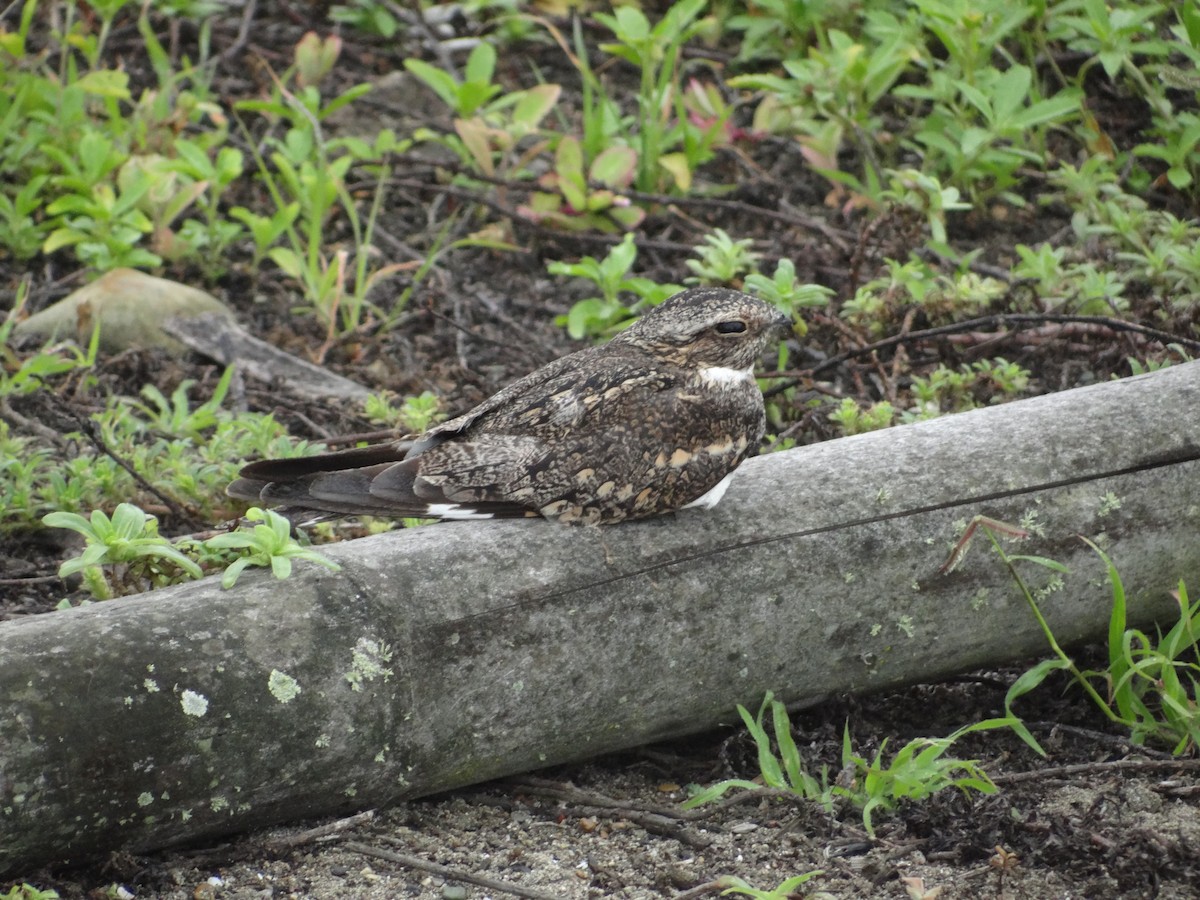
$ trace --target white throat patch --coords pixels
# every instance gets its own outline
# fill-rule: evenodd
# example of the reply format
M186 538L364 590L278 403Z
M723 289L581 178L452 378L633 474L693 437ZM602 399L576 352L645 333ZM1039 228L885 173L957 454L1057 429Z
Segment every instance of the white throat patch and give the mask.
M701 378L713 385L727 385L753 381L753 366L743 370L739 370L721 366L711 366L700 369Z

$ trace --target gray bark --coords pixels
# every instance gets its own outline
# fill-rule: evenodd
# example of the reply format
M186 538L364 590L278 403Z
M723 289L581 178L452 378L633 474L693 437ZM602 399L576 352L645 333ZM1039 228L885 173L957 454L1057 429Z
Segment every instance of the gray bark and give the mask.
M318 397L351 402L361 402L371 395L371 391L357 383L297 357L249 334L235 320L209 313L198 315L170 317L160 324L162 331L188 348L211 358L223 365L237 364L240 372L264 383L278 385L299 396Z
M344 567L340 574L302 563L288 582L258 572L227 593L212 579L133 598L0 625L0 874L44 860L125 848L146 849L304 817L344 813L736 721L734 704L755 705L768 688L794 704L812 704L835 693L871 691L1046 653L1044 639L1002 565L980 539L955 571L938 572L966 521L979 514L1029 525L1036 535L1013 550L1056 558L1072 568L1062 587L1046 596L1043 608L1064 643L1104 634L1110 597L1101 562L1075 535L1090 535L1106 548L1122 572L1135 622L1172 616L1171 590L1181 576L1200 586L1200 362L1138 377L771 455L745 464L719 508L607 528L570 528L533 520L446 524L354 541L328 550ZM1041 587L1050 573L1029 567L1028 578Z

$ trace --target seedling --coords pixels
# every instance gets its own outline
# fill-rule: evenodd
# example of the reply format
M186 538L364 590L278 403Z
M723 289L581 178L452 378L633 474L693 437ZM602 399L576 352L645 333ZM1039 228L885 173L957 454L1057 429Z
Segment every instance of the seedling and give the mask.
M287 519L273 511L252 507L247 511L246 518L253 522L261 522L248 531L241 530L209 538L203 543L207 549L245 551L226 568L221 580L222 586L227 589L234 585L246 567L255 566L269 567L277 579L284 579L290 576L294 560L305 560L317 563L332 571L340 571L340 566L313 549L301 546L291 535L291 526Z
M756 718L739 704L738 711L757 746L762 785L819 802L828 814L832 812L836 798L844 798L861 811L864 828L874 836L873 817L876 810L892 810L905 800L919 801L949 787L989 794L997 789L976 761L945 758L945 754L958 739L969 733L1007 727L1022 732L1020 720L1012 716L989 719L964 727L943 738L920 738L910 741L885 764L883 755L888 741L884 740L872 760L854 752L848 725L844 728L840 774L831 783L828 766L822 766L819 778L807 771L793 737L786 707L768 691ZM683 806L688 809L717 799L732 788L760 790L759 783L732 778L695 793ZM763 723L769 707L771 712L777 757Z

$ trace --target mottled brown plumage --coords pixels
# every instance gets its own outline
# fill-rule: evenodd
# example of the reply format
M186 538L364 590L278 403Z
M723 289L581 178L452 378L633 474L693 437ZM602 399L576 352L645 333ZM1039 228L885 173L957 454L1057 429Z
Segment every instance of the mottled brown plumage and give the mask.
M764 402L751 373L774 333L790 323L769 304L732 290L697 287L670 298L606 344L563 357L518 380L467 413L431 429L419 438L313 457L263 461L247 465L227 491L233 497L329 513L454 518L537 515L567 523L599 524L646 517L693 505L715 506L732 471L758 448L765 426Z

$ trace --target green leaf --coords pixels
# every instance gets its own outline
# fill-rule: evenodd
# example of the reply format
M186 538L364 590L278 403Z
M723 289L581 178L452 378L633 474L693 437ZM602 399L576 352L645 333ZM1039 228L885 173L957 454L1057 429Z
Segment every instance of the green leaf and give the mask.
M74 85L92 96L120 100L130 100L131 96L128 86L129 78L127 72L112 70L102 69L88 72L76 79Z
M485 41L477 44L471 52L466 63L465 72L466 81L487 84L491 82L494 73L496 61L496 53L491 44Z

